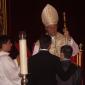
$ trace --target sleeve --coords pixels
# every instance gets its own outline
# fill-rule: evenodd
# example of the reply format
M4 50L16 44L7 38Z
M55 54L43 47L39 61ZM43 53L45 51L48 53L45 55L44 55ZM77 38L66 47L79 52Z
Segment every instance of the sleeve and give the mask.
M69 40L69 45L71 45L73 49L73 53L72 56L74 56L78 54L79 53L79 49L78 45L73 39L72 37L70 41Z
M16 66L15 62L11 59L10 59L9 55L7 59L3 59L5 60L3 61L7 63L4 63L4 69L3 69L5 76L8 80L8 81L12 83L12 85L21 85L21 78L19 77L19 73L20 71L18 67Z
M75 77L76 76L75 78L76 82L76 85L82 85L82 73L80 67L78 67L76 73Z
M34 55L38 53L39 51L39 46L40 48L39 41L35 43L33 53L32 55Z

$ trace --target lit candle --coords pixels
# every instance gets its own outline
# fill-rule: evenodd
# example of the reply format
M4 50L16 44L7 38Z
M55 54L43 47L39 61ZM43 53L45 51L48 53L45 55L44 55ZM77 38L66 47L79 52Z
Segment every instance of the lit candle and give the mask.
M21 74L28 74L27 63L27 52L26 39L26 34L23 32L21 32L19 36L20 38L19 42L20 52L20 68Z

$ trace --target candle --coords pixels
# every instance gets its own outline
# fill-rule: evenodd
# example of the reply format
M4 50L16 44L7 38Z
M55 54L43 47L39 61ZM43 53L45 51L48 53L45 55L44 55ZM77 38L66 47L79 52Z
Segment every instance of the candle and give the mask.
M19 36L20 38L19 42L20 52L20 70L21 74L28 74L27 63L27 52L26 39L26 35L24 35L23 31L22 34L21 32Z

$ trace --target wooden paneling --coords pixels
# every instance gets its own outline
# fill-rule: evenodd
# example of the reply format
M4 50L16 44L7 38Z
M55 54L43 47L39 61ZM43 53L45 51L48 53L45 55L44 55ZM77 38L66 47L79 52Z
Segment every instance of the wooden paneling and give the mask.
M0 0L0 35L3 34L7 34L7 15L6 4L6 0Z

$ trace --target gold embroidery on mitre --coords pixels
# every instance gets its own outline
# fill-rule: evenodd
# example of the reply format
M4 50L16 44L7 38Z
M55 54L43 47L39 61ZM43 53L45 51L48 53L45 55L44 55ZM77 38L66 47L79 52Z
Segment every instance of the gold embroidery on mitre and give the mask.
M58 22L58 15L57 11L52 5L48 4L47 4L43 10L41 16L43 24L46 26L53 24L57 24Z

